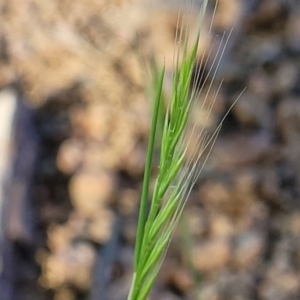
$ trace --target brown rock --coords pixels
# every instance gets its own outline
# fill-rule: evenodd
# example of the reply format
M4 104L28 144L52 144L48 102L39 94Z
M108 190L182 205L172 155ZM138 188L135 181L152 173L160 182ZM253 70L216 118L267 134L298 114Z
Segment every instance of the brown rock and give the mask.
M271 101L272 89L270 89L271 84L272 85L273 81L273 77L268 75L267 73L260 69L253 72L251 72L251 76L248 83L248 89L257 97L259 101L263 102L268 103ZM243 101L242 98L241 101Z
M179 263L177 259L172 258L168 255L164 258L163 264L161 270L158 275L157 280L158 286L160 287L167 286L171 286L175 288L177 290L182 292L182 293L186 292L191 289L194 283L192 277L192 273L190 272L180 264ZM155 289L154 287L153 292Z
M199 199L204 203L206 207L210 208L213 210L217 209L221 210L226 207L231 200L231 187L225 183L221 181L218 182L210 181L206 183L200 188L199 195Z
M73 211L69 216L68 221L63 224L51 224L48 229L48 238L47 245L50 250L55 253L63 250L67 248L74 238L85 237L86 234L87 220L75 212Z
M171 280L174 285L182 292L188 292L192 287L194 283L193 279L190 272L181 268L176 268L173 273Z
M138 192L136 190L132 189L125 189L122 193L120 197L120 199L118 203L118 207L120 211L123 215L127 215L132 214L136 211L138 203L140 196Z
M262 177L259 184L259 188L260 196L264 199L268 201L280 203L280 186L279 177L275 169L273 168L267 168L263 170L262 171Z
M228 239L214 239L201 244L196 246L193 250L193 262L196 268L201 271L211 272L222 268L226 266L230 259L231 253L231 248L230 243Z
M73 233L71 231L67 226L57 225L52 225L48 230L48 239L47 243L50 250L54 252L60 251L69 247L69 245L73 237Z
M228 30L229 30L235 26L237 20L241 17L243 9L242 4L240 1L234 0L222 0L218 2L218 7L214 22L216 26L220 27L219 29L223 31ZM236 16L233 19L232 16Z
M300 291L300 285L299 274L292 272L273 272L273 276L272 274L271 277L265 279L259 287L258 292L260 299L265 300L271 300L276 299L280 300L293 299L299 299Z
M78 167L79 166L82 159L83 151L83 145L78 141L73 139L69 139L69 140L64 141L60 146L57 156L57 165L59 170L66 174L70 174L74 172Z
M281 134L281 136L284 142L289 143L299 139L300 133L299 127L300 117L300 104L299 99L293 99L289 98L281 101L277 109L277 114L276 119L278 128Z
M230 219L228 216L221 214L213 214L210 216L209 229L210 232L213 237L222 238L228 238L232 236L234 232L234 224Z
M204 233L207 229L207 225L208 221L207 219L207 215L204 210L197 208L199 207L192 206L191 207L187 207L183 217L183 223L187 222L187 226L186 231L187 229L190 233L192 235L196 238L199 237L204 234Z
M258 128L266 128L270 127L271 121L271 112L266 102L267 101L262 101L261 97L253 93L248 90L243 94L242 98L237 102L233 108L235 114L238 119L243 125L250 126Z
M205 299L228 300L233 300L231 299L240 300L253 300L255 297L255 281L253 277L249 273L245 272L240 272L225 270L220 272L214 276L213 280L210 280L201 284L198 294L199 295L197 299Z
M204 299L217 300L221 300L223 299L221 295L220 294L217 284L213 283L205 283L207 284L203 284L196 293L197 293L199 299Z
M84 170L73 176L71 180L69 187L72 202L76 210L81 214L86 217L91 218L96 217L102 207L104 207L111 199L114 191L114 187L115 183L112 175L105 171L91 172Z
M292 49L298 52L300 52L300 10L299 8L295 10L294 10L292 14L292 16L289 20L287 25L286 32L288 39L289 45L291 48Z
M268 233L267 232L269 225L269 210L265 204L257 201L253 203L250 203L250 205L244 207L243 213L239 219L237 220L235 229L237 233L242 233L246 232L250 230L254 230L255 232L259 232L264 235Z
M206 207L213 212L219 212L227 214L231 217L237 218L244 217L257 199L255 192L256 183L257 179L255 173L251 171L242 171L235 174L235 176L226 180L210 181L206 182L200 189L199 193L199 197Z
M275 90L281 93L285 93L290 91L297 83L298 77L299 72L297 67L293 62L285 61L284 62L280 64L276 73L274 77L274 81Z
M113 212L111 210L105 209L103 208L97 212L97 218L92 220L88 227L87 231L89 238L93 241L97 243L104 243L108 241L111 236L112 232L112 228L115 220Z
M62 288L64 289L60 289L55 293L54 300L75 300L76 298L75 292L70 289L66 288Z
M94 266L96 257L96 252L94 248L88 243L81 242L74 245L70 244L68 248L58 252L52 255L49 255L42 265L43 274L40 279L40 283L47 288L59 288L66 284L72 284L76 285L79 289L86 290L90 286L92 277L91 278L92 267Z
M239 235L235 239L235 243L233 256L233 260L238 268L244 269L255 268L260 261L262 260L262 256L264 252L265 248L265 237L258 232L253 231L249 231Z
M300 237L300 213L298 212L294 212L293 214L289 216L289 225L291 233L296 237Z
M261 159L269 153L271 149L271 138L266 132L260 132L255 134L237 133L231 135L226 137L226 140L220 137L217 141L211 159L219 168L226 169L232 168L251 163L254 163Z
M102 141L106 138L106 136L111 129L110 126L113 118L113 114L112 108L108 105L104 103L96 103L96 104L88 106L85 112L85 117L82 121L82 126L85 133L90 137Z

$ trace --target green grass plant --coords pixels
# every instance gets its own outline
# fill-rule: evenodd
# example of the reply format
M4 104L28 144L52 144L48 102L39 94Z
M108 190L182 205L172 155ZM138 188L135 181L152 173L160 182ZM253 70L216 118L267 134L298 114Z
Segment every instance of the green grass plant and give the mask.
M157 276L167 249L188 197L202 169L213 146L222 124L223 119L211 135L206 130L207 117L200 130L193 126L191 131L197 131L197 147L192 151L192 155L187 155L187 150L193 135L188 133L190 115L196 101L202 93L202 88L196 87L196 83L202 75L199 71L195 77L194 68L198 62L197 53L203 20L207 7L207 0L204 0L200 9L198 20L193 36L190 36L188 26L182 26L177 35L176 40L178 46L174 56L174 70L172 88L169 103L164 103L164 95L163 91L165 72L165 66L159 70L155 67L154 78L156 93L153 111L144 175L134 256L134 273L130 292L127 300L145 300ZM152 173L152 162L157 138L160 142L160 156L153 191L149 191ZM211 76L214 80L228 40L222 40L212 63L213 67L209 70ZM209 104L208 94L212 87L210 83L207 93L202 99L202 106L208 106L207 110L209 114L217 97L218 90ZM207 62L202 61L204 66Z

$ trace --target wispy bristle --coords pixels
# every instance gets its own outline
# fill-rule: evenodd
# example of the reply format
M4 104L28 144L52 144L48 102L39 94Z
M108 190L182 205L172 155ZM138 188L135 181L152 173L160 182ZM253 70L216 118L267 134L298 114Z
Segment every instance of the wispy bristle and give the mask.
M225 115L213 132L209 130L210 117L222 85L222 81L215 87L214 83L232 31L223 34L215 52L214 49L216 40L211 43L207 39L205 54L198 58L198 47L208 3L208 0L203 0L198 15L196 25L192 28L189 19L193 12L195 5L195 0L185 0L189 6L188 10L181 9L178 15L173 62L173 83L171 88L169 101L165 104L164 115L161 128L160 160L151 201L149 215L145 213L149 195L150 174L152 158L159 114L161 109L163 77L164 71L162 71L155 81L158 86L149 144L145 171L135 254L134 276L130 294L127 300L145 300L158 273L175 229L190 193L205 165L212 150L222 126ZM205 116L200 126L195 123L191 125L191 113L194 109L197 101L201 101L200 105L201 111L205 110ZM212 31L214 17L216 12L215 7L209 29L209 36ZM208 70L205 74L202 70ZM197 63L199 69L195 68ZM201 82L200 87L197 82Z

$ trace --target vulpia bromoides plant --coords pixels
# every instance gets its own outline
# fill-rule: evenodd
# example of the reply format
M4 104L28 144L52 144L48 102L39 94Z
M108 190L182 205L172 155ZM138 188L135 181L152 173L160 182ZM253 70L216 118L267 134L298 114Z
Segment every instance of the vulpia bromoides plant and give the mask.
M168 105L165 111L160 143L161 150L157 176L155 180L154 189L150 198L149 189L155 140L162 107L163 87L165 68L163 67L156 78L156 95L153 112L144 175L134 256L134 273L130 292L127 300L145 300L151 288L158 273L175 228L181 215L188 197L210 153L221 127L223 119L212 134L207 133L206 124L210 112L216 99L218 90L209 104L208 93L212 87L210 83L207 94L201 95L202 89L197 88L196 84L200 79L205 82L207 78L202 79L203 74L198 72L195 77L194 68L197 62L197 52L203 20L206 12L208 1L203 0L199 13L198 19L193 38L189 34L189 28L182 27L177 34L176 43L182 44L182 50L179 45L174 55L174 70L172 88ZM193 151L192 155L187 155L187 148L192 136L186 132L191 111L195 101L201 96L202 100L202 106L208 106L208 114L203 123L203 127L198 131L195 126L192 130L197 130L197 146ZM229 38L230 33L227 38L223 37L212 64L210 71L212 79L214 79ZM201 61L203 65L208 62Z

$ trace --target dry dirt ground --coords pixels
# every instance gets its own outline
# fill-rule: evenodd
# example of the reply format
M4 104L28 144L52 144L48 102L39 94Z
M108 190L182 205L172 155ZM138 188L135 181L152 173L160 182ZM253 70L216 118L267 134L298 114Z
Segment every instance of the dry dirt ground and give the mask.
M38 139L37 157L30 196L31 218L21 225L31 228L33 238L11 237L18 266L9 279L15 293L8 300L117 300L126 299L131 279L136 220L152 105L146 96L149 92L149 59L153 54L159 63L166 62L167 69L166 92L170 83L179 1L121 0L62 0L48 1L26 0L2 0L0 6L0 88L14 87L32 112L32 123ZM215 53L224 31L228 33L234 27L212 90L216 89L220 80L224 79L210 123L214 125L219 121L242 90L247 88L226 119L213 153L193 191L155 287L148 299L176 300L183 299L228 300L300 300L300 31L300 5L294 0L219 0L211 36L208 33L212 11L208 13L198 54L199 58L208 57L208 49ZM201 122L202 110L195 110L193 116L194 122ZM190 23L195 22L196 15L191 14ZM203 71L209 73L209 63ZM195 14L199 1L195 1Z

